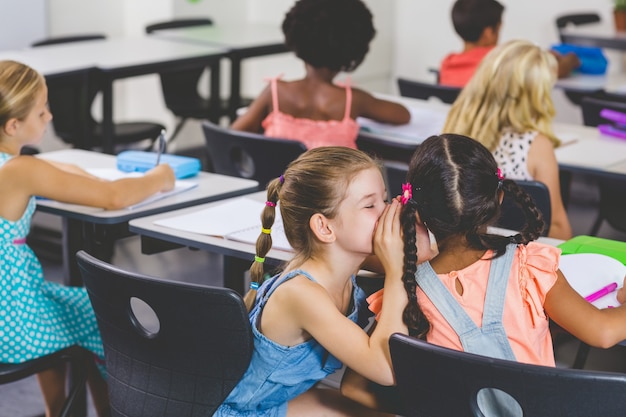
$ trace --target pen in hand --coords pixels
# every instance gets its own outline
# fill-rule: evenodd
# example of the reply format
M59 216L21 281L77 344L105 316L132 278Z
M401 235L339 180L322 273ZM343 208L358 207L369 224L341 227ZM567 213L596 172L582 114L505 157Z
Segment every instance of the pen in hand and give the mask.
M165 129L162 129L158 139L158 145L156 161L155 167L159 165L161 156L164 151L166 142L165 139L165 133L166 135Z
M597 291L585 297L585 300L591 303L592 302L598 300L598 299L603 297L616 290L619 284L615 283L610 284L603 287Z

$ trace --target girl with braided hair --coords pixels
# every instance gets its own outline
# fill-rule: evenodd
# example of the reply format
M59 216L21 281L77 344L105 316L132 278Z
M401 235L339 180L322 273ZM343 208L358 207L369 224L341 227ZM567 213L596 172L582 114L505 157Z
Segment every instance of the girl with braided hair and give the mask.
M345 147L321 147L307 151L290 164L282 176L270 182L267 188L267 201L262 214L262 232L258 239L255 261L251 269L252 285L246 299L248 307L253 305L250 314L255 347L249 368L235 388L217 411L216 416L350 416L382 415L341 396L337 390L313 388L317 382L341 368L342 362L379 384L392 385L394 380L390 362L388 339L393 332L407 333L401 317L407 301L401 278L403 242L400 238L400 204L397 198L387 205L385 187L379 166L363 152ZM383 315L370 336L363 329L367 323L367 307L363 290L356 285L355 275L373 251L386 273ZM263 261L271 246L271 232L277 208L281 214L286 236L295 253L293 258L278 275L268 279L264 277ZM430 245L426 229L419 229L420 254L426 254Z
M418 147L409 166L406 183L403 187L401 222L404 239L404 271L403 278L409 301L402 315L410 334L441 346L483 355L538 365L555 366L548 318L582 341L592 346L606 348L626 339L626 305L600 310L580 296L569 284L559 269L560 249L533 241L540 236L544 226L540 213L529 195L512 181L504 178L489 150L475 140L462 135L444 134L430 137ZM525 228L513 236L493 235L487 230L499 217L501 201L504 195L510 196L523 210L527 220ZM415 230L421 223L435 236L439 252L432 260L416 265ZM379 312L383 303L382 290L368 298L372 312ZM620 303L626 302L626 293L622 288L617 295Z

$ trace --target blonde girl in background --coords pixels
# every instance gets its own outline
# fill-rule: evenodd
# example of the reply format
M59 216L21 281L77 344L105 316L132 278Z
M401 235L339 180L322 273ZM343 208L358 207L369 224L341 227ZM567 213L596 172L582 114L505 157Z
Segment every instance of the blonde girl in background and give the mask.
M559 169L553 149L561 144L551 127L555 114L551 94L557 75L557 61L552 54L527 41L513 40L496 47L485 57L474 75L464 88L451 108L442 132L460 134L475 138L491 151L506 178L516 180L533 180L545 183L550 193L552 219L549 229L549 237L571 239L572 231L562 199L559 178Z

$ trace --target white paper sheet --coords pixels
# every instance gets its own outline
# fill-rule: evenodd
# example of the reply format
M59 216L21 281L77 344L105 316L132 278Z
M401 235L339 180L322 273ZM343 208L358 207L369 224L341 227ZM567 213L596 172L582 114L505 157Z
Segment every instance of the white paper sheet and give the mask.
M624 277L626 276L626 266L619 261L606 255L587 253L571 254L561 256L559 268L570 284L581 296L586 297L605 286L614 282L618 284L618 289L623 286ZM618 306L619 304L616 298L617 290L591 303L599 308L606 308L610 306Z
M412 107L408 109L412 115L409 123L402 125L393 125L376 122L370 119L360 117L356 119L362 130L369 132L392 136L402 139L407 139L418 144L433 135L440 134L443 128L447 114L445 111L440 111L429 109Z
M157 220L154 224L188 232L208 235L255 244L261 232L261 214L266 204L243 196L211 207L183 215ZM278 207L277 207L275 221L271 229L271 234L273 243L272 247L277 249L292 250L285 236L282 221Z

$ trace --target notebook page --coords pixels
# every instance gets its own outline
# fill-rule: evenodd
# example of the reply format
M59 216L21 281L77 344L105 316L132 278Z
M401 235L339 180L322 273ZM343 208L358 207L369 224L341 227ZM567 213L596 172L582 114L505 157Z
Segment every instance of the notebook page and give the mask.
M626 274L626 266L619 261L606 255L587 253L581 253L579 254L570 254L561 256L559 267L569 283L581 296L586 297L605 286L614 282L618 284L618 288L621 288ZM607 308L609 305L614 307L620 305L616 298L617 290L591 303L599 308Z

